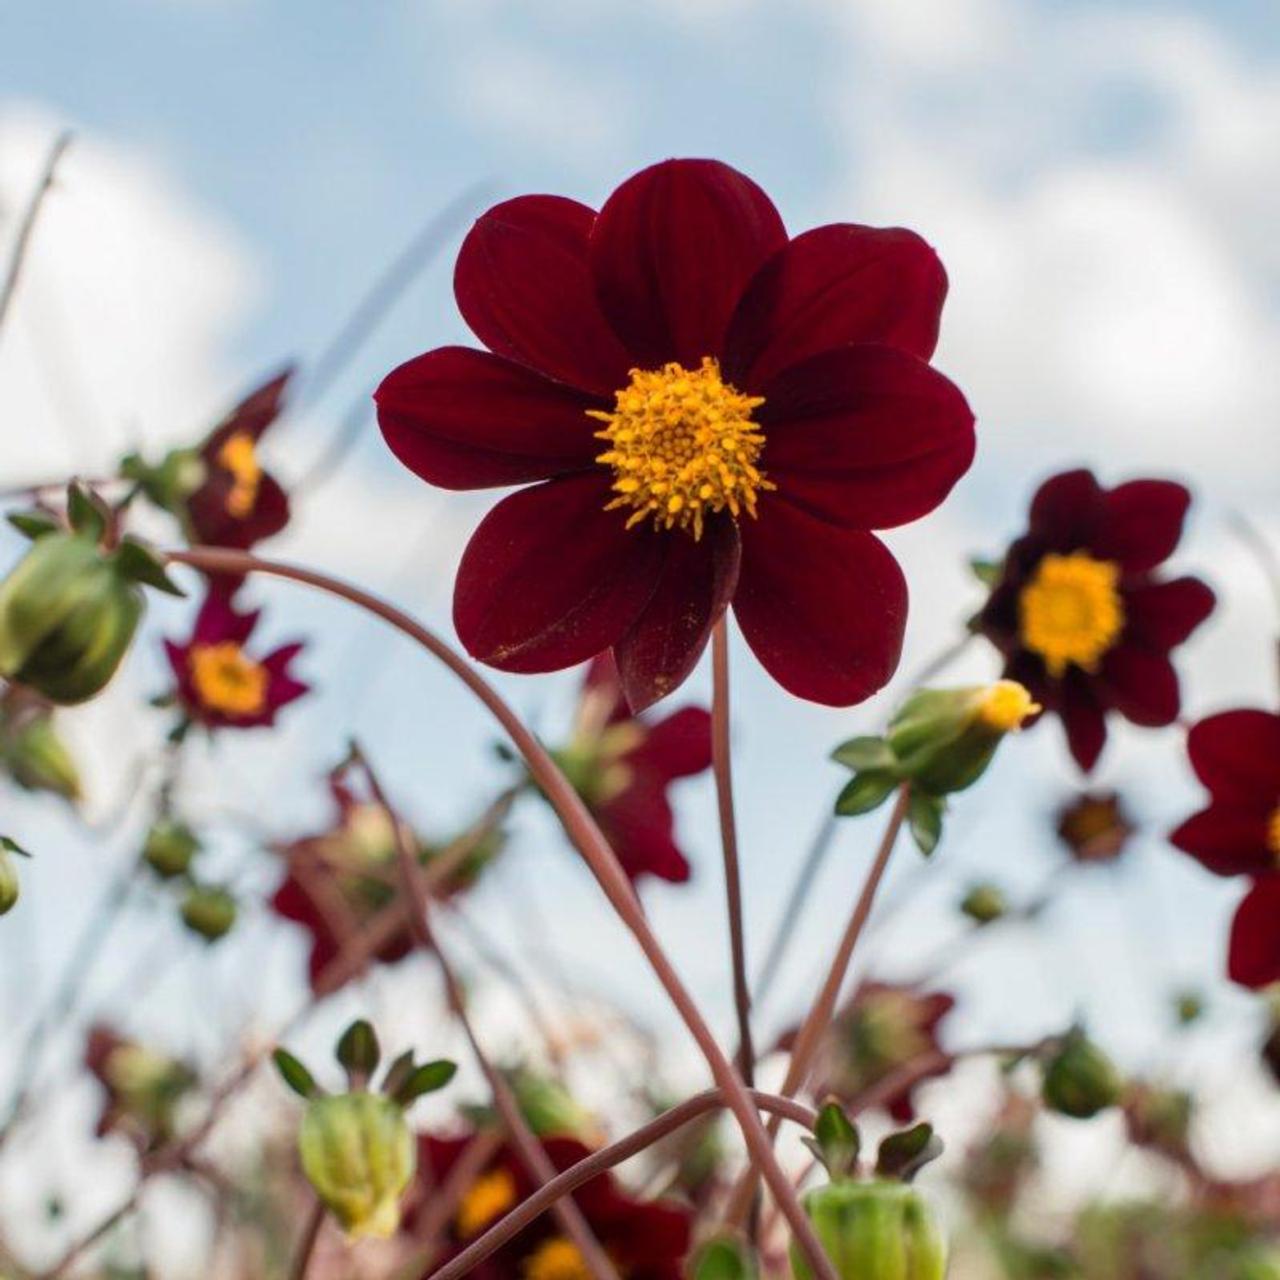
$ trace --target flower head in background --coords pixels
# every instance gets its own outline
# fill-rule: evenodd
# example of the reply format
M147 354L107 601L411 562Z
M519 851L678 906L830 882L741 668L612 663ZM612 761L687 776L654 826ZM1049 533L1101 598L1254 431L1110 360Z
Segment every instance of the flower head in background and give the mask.
M1097 864L1111 862L1120 857L1134 833L1134 827L1120 795L1114 791L1083 791L1058 811L1056 833L1075 862L1083 864Z
M174 1132L174 1117L177 1104L196 1084L196 1075L186 1064L119 1035L109 1027L99 1025L90 1029L85 1050L85 1065L101 1084L106 1094L96 1130L100 1137L113 1132L121 1132L145 1151L154 1149L169 1140Z
M1104 490L1089 470L1077 470L1053 476L1040 487L1031 503L1029 531L1011 545L976 626L1005 655L1005 674L1026 686L1045 710L1061 716L1072 755L1083 770L1092 770L1106 742L1106 713L1115 711L1136 724L1155 728L1173 723L1181 710L1178 679L1169 655L1210 615L1214 593L1197 577L1162 578L1154 572L1176 549L1191 496L1182 485L1146 478Z
M380 428L396 456L423 479L450 490L528 486L499 502L477 529L464 555L455 585L453 620L469 654L505 671L540 672L567 668L612 649L627 700L637 712L676 689L693 669L715 624L731 604L749 645L772 676L794 695L837 706L857 703L885 685L898 663L908 600L898 563L871 531L913 522L936 507L968 468L974 451L973 418L960 391L930 367L947 279L932 249L912 232L837 223L790 238L766 193L731 167L707 160L672 160L638 172L610 196L599 213L568 198L540 195L509 200L481 216L462 246L454 278L459 309L488 352L446 346L393 370L376 392Z
M221 591L210 591L198 612L190 639L181 644L166 639L165 648L175 677L177 703L189 719L208 728L250 728L274 725L278 711L307 693L310 687L293 677L289 668L304 646L300 642L285 645L258 659L246 649L259 617L257 610L242 614Z
M669 1201L641 1201L628 1195L612 1175L605 1172L574 1191L574 1200L598 1241L625 1280L681 1280L691 1237L691 1213L685 1206ZM575 1245L564 1236L555 1217L546 1213L469 1273L476 1280L589 1280L590 1274ZM506 1145L472 1178L447 1229L447 1251L438 1262L445 1262L536 1189L512 1148ZM421 1136L418 1162L425 1207L432 1189L441 1185L471 1146L475 1134L456 1137ZM572 1137L544 1138L543 1147L556 1171L563 1171L589 1155L591 1149ZM413 1232L416 1215L412 1208L406 1215L406 1229Z
M691 866L675 840L674 817L667 793L672 781L707 771L712 757L710 716L704 708L686 707L653 722L629 713L612 656L605 652L588 666L570 740L553 755L600 825L632 881L648 875L676 883L688 880Z

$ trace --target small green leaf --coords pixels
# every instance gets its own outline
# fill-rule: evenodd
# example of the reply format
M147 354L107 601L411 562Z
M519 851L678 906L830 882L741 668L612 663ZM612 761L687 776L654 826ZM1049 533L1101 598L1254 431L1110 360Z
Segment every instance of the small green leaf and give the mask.
M841 791L835 803L835 814L842 816L855 816L867 813L879 807L899 783L895 773L878 771L869 771L857 774Z
M284 1083L299 1096L305 1099L310 1099L320 1095L320 1089L309 1071L300 1060L283 1048L277 1048L272 1055L274 1064Z
M9 513L5 518L19 532L32 541L49 534L59 532L61 528L56 518L50 513L39 510Z
M77 479L69 484L67 491L67 516L73 530L89 537L96 542L101 540L112 520L111 509L94 491Z
M453 1079L457 1069L456 1064L448 1060L435 1060L416 1067L394 1094L394 1099L406 1108L420 1097L443 1088Z
M730 1236L721 1236L707 1241L696 1253L690 1269L691 1280L757 1280L759 1270L753 1251L745 1242Z
M945 799L919 790L913 791L908 810L908 824L913 838L921 853L927 858L933 853L942 835L943 817L945 810Z
M969 560L969 567L975 578L984 585L988 587L994 587L999 581L1003 575L1004 565L1002 561L994 561L976 557Z
M177 597L184 597L186 593L168 575L164 560L154 549L133 536L126 536L121 542L115 557L117 566L126 578Z
M920 1123L909 1129L889 1135L882 1141L878 1150L876 1171L879 1176L909 1182L921 1168L942 1154L943 1144L928 1123Z
M353 1086L358 1087L367 1082L376 1070L380 1059L380 1050L376 1034L368 1020L360 1019L351 1024L343 1034L336 1047L337 1060L347 1072Z
M8 836L0 835L0 848L6 852L29 858L33 857L28 851Z
M823 1165L832 1179L850 1178L855 1174L861 1143L859 1132L838 1103L833 1100L826 1103L820 1110L815 1128L815 1139Z
M856 772L890 770L894 767L895 757L887 742L881 737L867 736L852 739L838 746L832 753L831 758Z

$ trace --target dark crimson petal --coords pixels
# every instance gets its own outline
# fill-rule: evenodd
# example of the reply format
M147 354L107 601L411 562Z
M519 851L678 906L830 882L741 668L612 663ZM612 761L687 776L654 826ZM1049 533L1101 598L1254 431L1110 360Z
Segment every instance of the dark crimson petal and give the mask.
M1181 709L1177 675L1166 654L1147 651L1124 643L1107 653L1103 659L1097 682L1112 706L1134 723L1146 727L1162 727L1175 722Z
M274 719L274 712L303 696L310 691L311 686L295 678L288 670L289 665L301 652L304 646L300 643L292 643L279 648L265 658L262 664L269 676L267 695L267 704Z
M1203 581L1193 577L1185 577L1161 582L1146 582L1124 590L1124 607L1126 618L1125 638L1144 647L1166 651L1184 642L1212 611L1215 603L1214 593Z
M193 630L191 644L208 646L228 641L242 646L248 639L255 627L260 613L259 609L242 613L237 611L225 595L213 591L206 597L197 616Z
M463 555L455 583L453 614L458 635L472 657L504 670L526 672L557 670L578 664L618 642L651 598L661 569L662 543L648 528L626 529L623 514L603 509L612 496L604 472L554 480L510 495L497 505L478 526Z
M1129 572L1148 571L1171 555L1180 539L1183 523L1191 499L1188 490L1180 484L1157 480L1138 480L1121 485L1107 492L1103 496L1092 548L1100 557L1117 561Z
M212 464L206 482L188 498L186 506L193 541L207 545L247 549L279 532L289 523L290 509L287 494L273 477L264 472L260 477L253 507L244 517L231 514L227 504L235 482L231 474L223 466Z
M885 685L898 665L907 611L907 587L899 565L884 545L868 532L835 526L769 493L761 503L759 519L743 521L743 562L734 609L746 640L766 670L789 692L812 701L840 707L860 702Z
M606 200L591 234L590 265L604 312L641 365L654 366L673 359L692 368L705 356L720 356L729 320L750 279L764 261L787 242L780 216L767 196L755 183L727 165L709 160L671 160L647 168L626 181Z
M817 354L851 344L873 343L891 346L927 360L935 348L947 282L945 271L931 247L915 233L899 228L874 228L850 223L822 226L795 237L757 271L733 316L725 342L727 376L740 387L759 388L785 369Z
M459 310L479 339L490 349L562 382L607 396L627 383L631 360L602 314L588 266L588 244L596 213L585 205L559 196L535 195L513 199L497 205L478 219L462 245L455 268L454 287Z
M1088 679L1082 673L1071 669L1059 685L1058 709L1065 729L1071 754L1081 769L1087 773L1093 769L1105 745L1107 734L1104 708L1099 702Z
M1251 989L1260 989L1280 979L1280 929L1276 926L1280 917L1280 875L1272 875L1258 881L1238 906L1231 930L1228 969L1230 979Z
M1253 709L1240 709L1211 716L1194 725L1188 734L1187 749L1193 767L1198 777L1215 798L1249 807L1264 807L1280 803L1280 715Z
M1044 544L1046 548L1058 551L1076 550L1090 545L1098 521L1102 492L1091 471L1080 469L1052 476L1042 484L1033 498L1030 510L1030 529Z
M634 881L648 873L671 883L684 883L691 875L689 863L675 842L673 814L662 784L648 779L636 779L630 786L600 807L598 815L602 828L628 876Z
M741 543L736 524L728 518L710 520L700 541L679 530L660 536L664 554L655 590L641 614L613 648L627 704L636 714L677 689L696 666L714 626L728 606L737 583L741 556Z
M649 727L642 743L625 757L629 767L643 770L665 780L695 775L710 768L712 760L711 717L704 707L684 707Z
M914 520L934 509L971 465L975 447L973 415L959 389L918 358L890 347L866 345L827 351L789 369L765 388L765 403L756 415L767 437L761 464L781 496L826 521L851 528L888 528Z
M375 394L379 424L389 447L401 462L429 483L455 490L516 485L590 467L603 446L593 435L597 424L586 413L603 402L548 379L504 358L461 347L446 347L430 351L398 367L387 376Z
M1214 803L1185 821L1168 837L1175 846L1194 857L1209 870L1219 875L1255 875L1276 869L1276 856L1268 847L1269 812L1256 812Z
M203 450L206 456L213 456L229 436L245 433L256 441L277 418L283 409L286 390L295 370L291 364L268 379L231 410L206 440Z

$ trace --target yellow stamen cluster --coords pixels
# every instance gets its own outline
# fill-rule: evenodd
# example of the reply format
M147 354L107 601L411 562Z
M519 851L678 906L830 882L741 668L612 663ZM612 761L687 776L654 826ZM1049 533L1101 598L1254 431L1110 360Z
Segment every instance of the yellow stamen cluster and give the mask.
M463 1239L473 1238L515 1205L517 1198L517 1188L513 1175L507 1169L495 1169L477 1178L462 1198L455 1219L455 1227L458 1235Z
M632 508L627 528L651 517L656 527L691 529L696 540L702 536L706 515L727 510L736 518L743 512L755 516L757 492L776 488L756 465L766 439L750 416L764 401L762 397L746 395L722 380L717 361L706 356L696 370L671 362L656 370L631 369L629 385L617 392L614 412L592 410L587 413L607 425L596 435L610 445L596 460L614 469L613 499L605 509Z
M1123 630L1125 619L1123 602L1118 589L1121 568L1113 562L1095 559L1084 551L1067 554L1047 554L1041 561L1032 580L1023 588L1019 603L1021 640L1027 649L1040 655L1051 677L1060 678L1072 663L1086 672L1096 672L1103 656L1113 647Z
M229 640L215 644L198 646L192 649L189 660L192 682L201 701L206 707L228 715L254 715L262 711L266 704L269 676L264 667L246 656L239 645Z
M217 455L217 462L232 475L233 485L226 499L226 509L234 518L243 519L249 515L256 502L262 474L257 458L255 441L248 433L236 432L224 442Z
M1280 804L1278 804L1270 817L1268 827L1268 849L1275 855L1277 862L1280 862Z
M983 694L979 704L978 713L984 725L1000 733L1007 733L1018 729L1031 716L1042 710L1041 706L1034 702L1028 690L1017 681L1002 679L992 684Z
M591 1280L591 1274L581 1253L575 1244L563 1237L553 1237L542 1244L524 1260L523 1269L525 1280Z

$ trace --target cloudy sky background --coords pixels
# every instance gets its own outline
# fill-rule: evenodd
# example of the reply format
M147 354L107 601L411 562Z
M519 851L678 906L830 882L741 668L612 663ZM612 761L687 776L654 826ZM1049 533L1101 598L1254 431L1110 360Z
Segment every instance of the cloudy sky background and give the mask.
M479 183L496 197L544 189L598 203L627 173L665 155L714 155L742 167L771 192L793 231L832 218L911 226L938 246L953 281L938 362L967 392L979 418L980 457L943 511L892 538L913 587L905 673L947 643L979 598L963 563L1016 533L1033 486L1055 468L1088 462L1106 483L1143 473L1185 478L1198 496L1180 563L1204 573L1221 593L1222 611L1184 655L1189 711L1274 702L1273 614L1261 572L1230 530L1237 511L1280 542L1280 147L1280 28L1268 0L1085 4L1067 0L652 0L646 6L585 0L436 0L293 4L278 0L66 0L6 4L0 29L0 244L5 244L54 133L76 130L0 348L0 484L105 469L126 448L192 439L259 376L288 358L315 358L372 279L435 211ZM1235 889L1185 866L1158 838L1196 800L1177 736L1117 732L1098 780L1128 787L1149 832L1124 869L1080 879L1036 932L989 943L948 975L966 994L957 1042L1036 1035L1083 1011L1129 1063L1151 1063L1167 1031L1158 1000L1179 983L1212 987L1216 1013L1176 1068L1228 1083L1255 1031L1249 1002L1215 985ZM423 826L446 833L480 808L494 787L490 724L440 672L346 609L263 583L272 635L308 634L307 669L321 693L285 716L283 734L202 753L187 795L195 812L247 814L278 835L324 817L317 776L354 731ZM342 469L306 499L278 551L383 589L447 632L451 569L488 498L432 493L392 462L370 420ZM264 1034L297 998L301 942L251 914L243 947L205 957L173 931L162 908L139 903L84 1008L110 1007L135 1030L166 1027L174 1048L206 1055L252 1009ZM833 742L882 722L889 700L841 714L790 701L736 648L736 734L749 927L757 960L811 829L840 779L823 758ZM887 973L917 973L956 930L946 911L968 880L990 874L1029 894L1055 866L1046 819L1076 780L1054 724L1020 742L960 805L916 911L881 934L875 950ZM666 1031L672 1026L633 947L613 933L595 892L539 813L524 814L514 852L473 906L514 953L530 956L528 894L558 923L542 940L595 989ZM51 983L133 834L95 843L48 805L23 803L4 821L39 852L22 906L0 934L4 1018L19 1021ZM271 437L270 460L283 478L302 475L389 366L432 345L468 338L450 297L451 246L417 281L335 386ZM654 918L704 1005L728 1027L729 993L711 787L704 779L681 794L682 827L699 872L693 888L649 893ZM111 695L66 722L90 760L93 813L102 813L163 725L132 708L164 684L152 633ZM765 1030L779 1026L828 956L880 822L870 818L845 829ZM567 717L574 677L499 683L548 734ZM1257 1111L1224 1097L1210 1147L1246 1167ZM152 952L167 957L145 1003L120 1000L121 976ZM244 838L226 826L214 858L240 868ZM518 1028L495 1003L494 1042L510 1044ZM85 1091L72 1094L70 1133L94 1104ZM181 628L187 606L157 606L160 624ZM978 650L966 670L984 678L995 664Z

